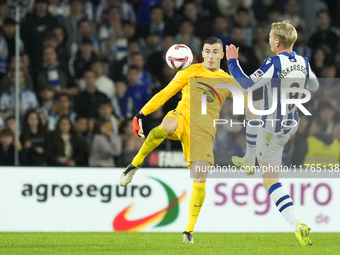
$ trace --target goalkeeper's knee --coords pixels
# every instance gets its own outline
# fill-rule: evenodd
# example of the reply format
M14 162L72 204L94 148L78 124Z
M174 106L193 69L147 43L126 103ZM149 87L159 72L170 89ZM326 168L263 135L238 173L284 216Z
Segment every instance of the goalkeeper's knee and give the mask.
M149 133L149 135L150 139L154 139L152 140L159 139L163 139L168 136L167 132L165 131L161 125L160 125L156 127Z

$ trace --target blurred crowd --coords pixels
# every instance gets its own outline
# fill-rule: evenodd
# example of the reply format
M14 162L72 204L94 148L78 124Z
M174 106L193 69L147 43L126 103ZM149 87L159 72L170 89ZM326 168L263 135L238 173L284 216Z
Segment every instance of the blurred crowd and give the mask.
M165 53L172 44L181 43L188 45L194 54L194 63L201 62L202 43L207 36L217 36L225 44L233 43L240 48L239 61L245 73L249 75L257 69L266 58L272 56L268 42L268 37L271 23L289 19L297 29L298 37L294 50L299 54L308 58L318 78L325 78L318 91L308 105L313 117L302 117L298 132L285 147L283 163L288 164L303 164L303 160L309 149L308 136L327 136L325 144L340 140L339 106L340 102L340 83L336 78L340 71L340 2L332 0L133 0L29 0L21 12L20 49L20 74L15 73L15 22L12 1L0 1L0 165L14 165L14 148L18 148L20 166L125 166L124 155L134 155L143 143L132 131L132 118L152 96L166 86L176 73L165 64ZM219 125L214 146L215 151L225 151L234 155L243 156L246 146L245 130L240 126ZM144 122L146 133L160 123L167 112L175 108L181 97L180 93L171 99L161 108L146 118ZM15 122L15 78L18 74L20 83L20 123ZM158 149L163 150L182 150L179 142L165 140ZM232 119L231 111L232 101L227 99L219 118ZM16 125L20 127L20 141L14 141ZM222 68L227 71L226 60L222 60Z

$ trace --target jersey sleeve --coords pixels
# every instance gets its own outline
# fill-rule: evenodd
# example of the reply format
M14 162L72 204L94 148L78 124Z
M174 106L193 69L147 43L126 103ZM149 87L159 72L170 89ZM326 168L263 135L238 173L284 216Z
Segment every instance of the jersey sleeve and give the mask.
M311 91L314 92L316 92L317 91L319 87L319 83L317 78L315 74L312 70L309 63L307 61L308 65L308 71L307 69L309 76L309 77L306 88Z
M236 58L228 60L228 67L231 74L237 83L244 93L247 93L247 89L252 87L254 91L255 90L263 86L268 82L268 78L272 78L274 67L274 66L273 62L271 58L267 58L263 63L259 69L258 69L252 74L248 77L243 71L239 64L239 61Z
M225 78L232 79L232 82L228 81L228 83L237 87L239 87L239 86L235 80L236 79L234 79L228 75L229 76ZM244 107L248 106L247 105L248 98L247 94L242 91L244 99ZM233 94L231 93L229 93L227 97L232 98L233 98Z
M189 75L190 73L189 68L186 69L178 72L173 79L166 87L151 98L140 111L146 116L150 114L158 109L163 105L173 96L183 88L188 82L190 77Z

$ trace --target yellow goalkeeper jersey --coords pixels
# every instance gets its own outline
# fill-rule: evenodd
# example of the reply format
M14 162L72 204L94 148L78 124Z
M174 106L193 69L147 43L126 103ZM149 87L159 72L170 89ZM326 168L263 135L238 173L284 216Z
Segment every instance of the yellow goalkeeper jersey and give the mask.
M229 89L218 89L214 88L214 84L226 83L237 86L232 77L220 68L216 73L204 68L203 63L192 65L186 69L178 72L171 82L162 90L151 98L151 99L141 110L144 115L148 115L155 111L167 102L174 95L181 90L182 94L182 98L175 109L184 115L189 120L191 127L196 126L202 129L215 137L216 129L213 124L213 120L219 118L219 114L224 101L228 96L233 97ZM207 115L201 115L202 94L207 94ZM200 78L198 79L191 79L193 78Z

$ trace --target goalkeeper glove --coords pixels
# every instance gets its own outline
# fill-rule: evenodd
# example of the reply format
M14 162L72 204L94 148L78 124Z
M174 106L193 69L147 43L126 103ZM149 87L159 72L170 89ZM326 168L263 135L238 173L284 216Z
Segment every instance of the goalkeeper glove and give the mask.
M133 130L136 135L141 138L145 138L144 133L142 126L142 118L146 117L145 116L141 111L133 118Z

